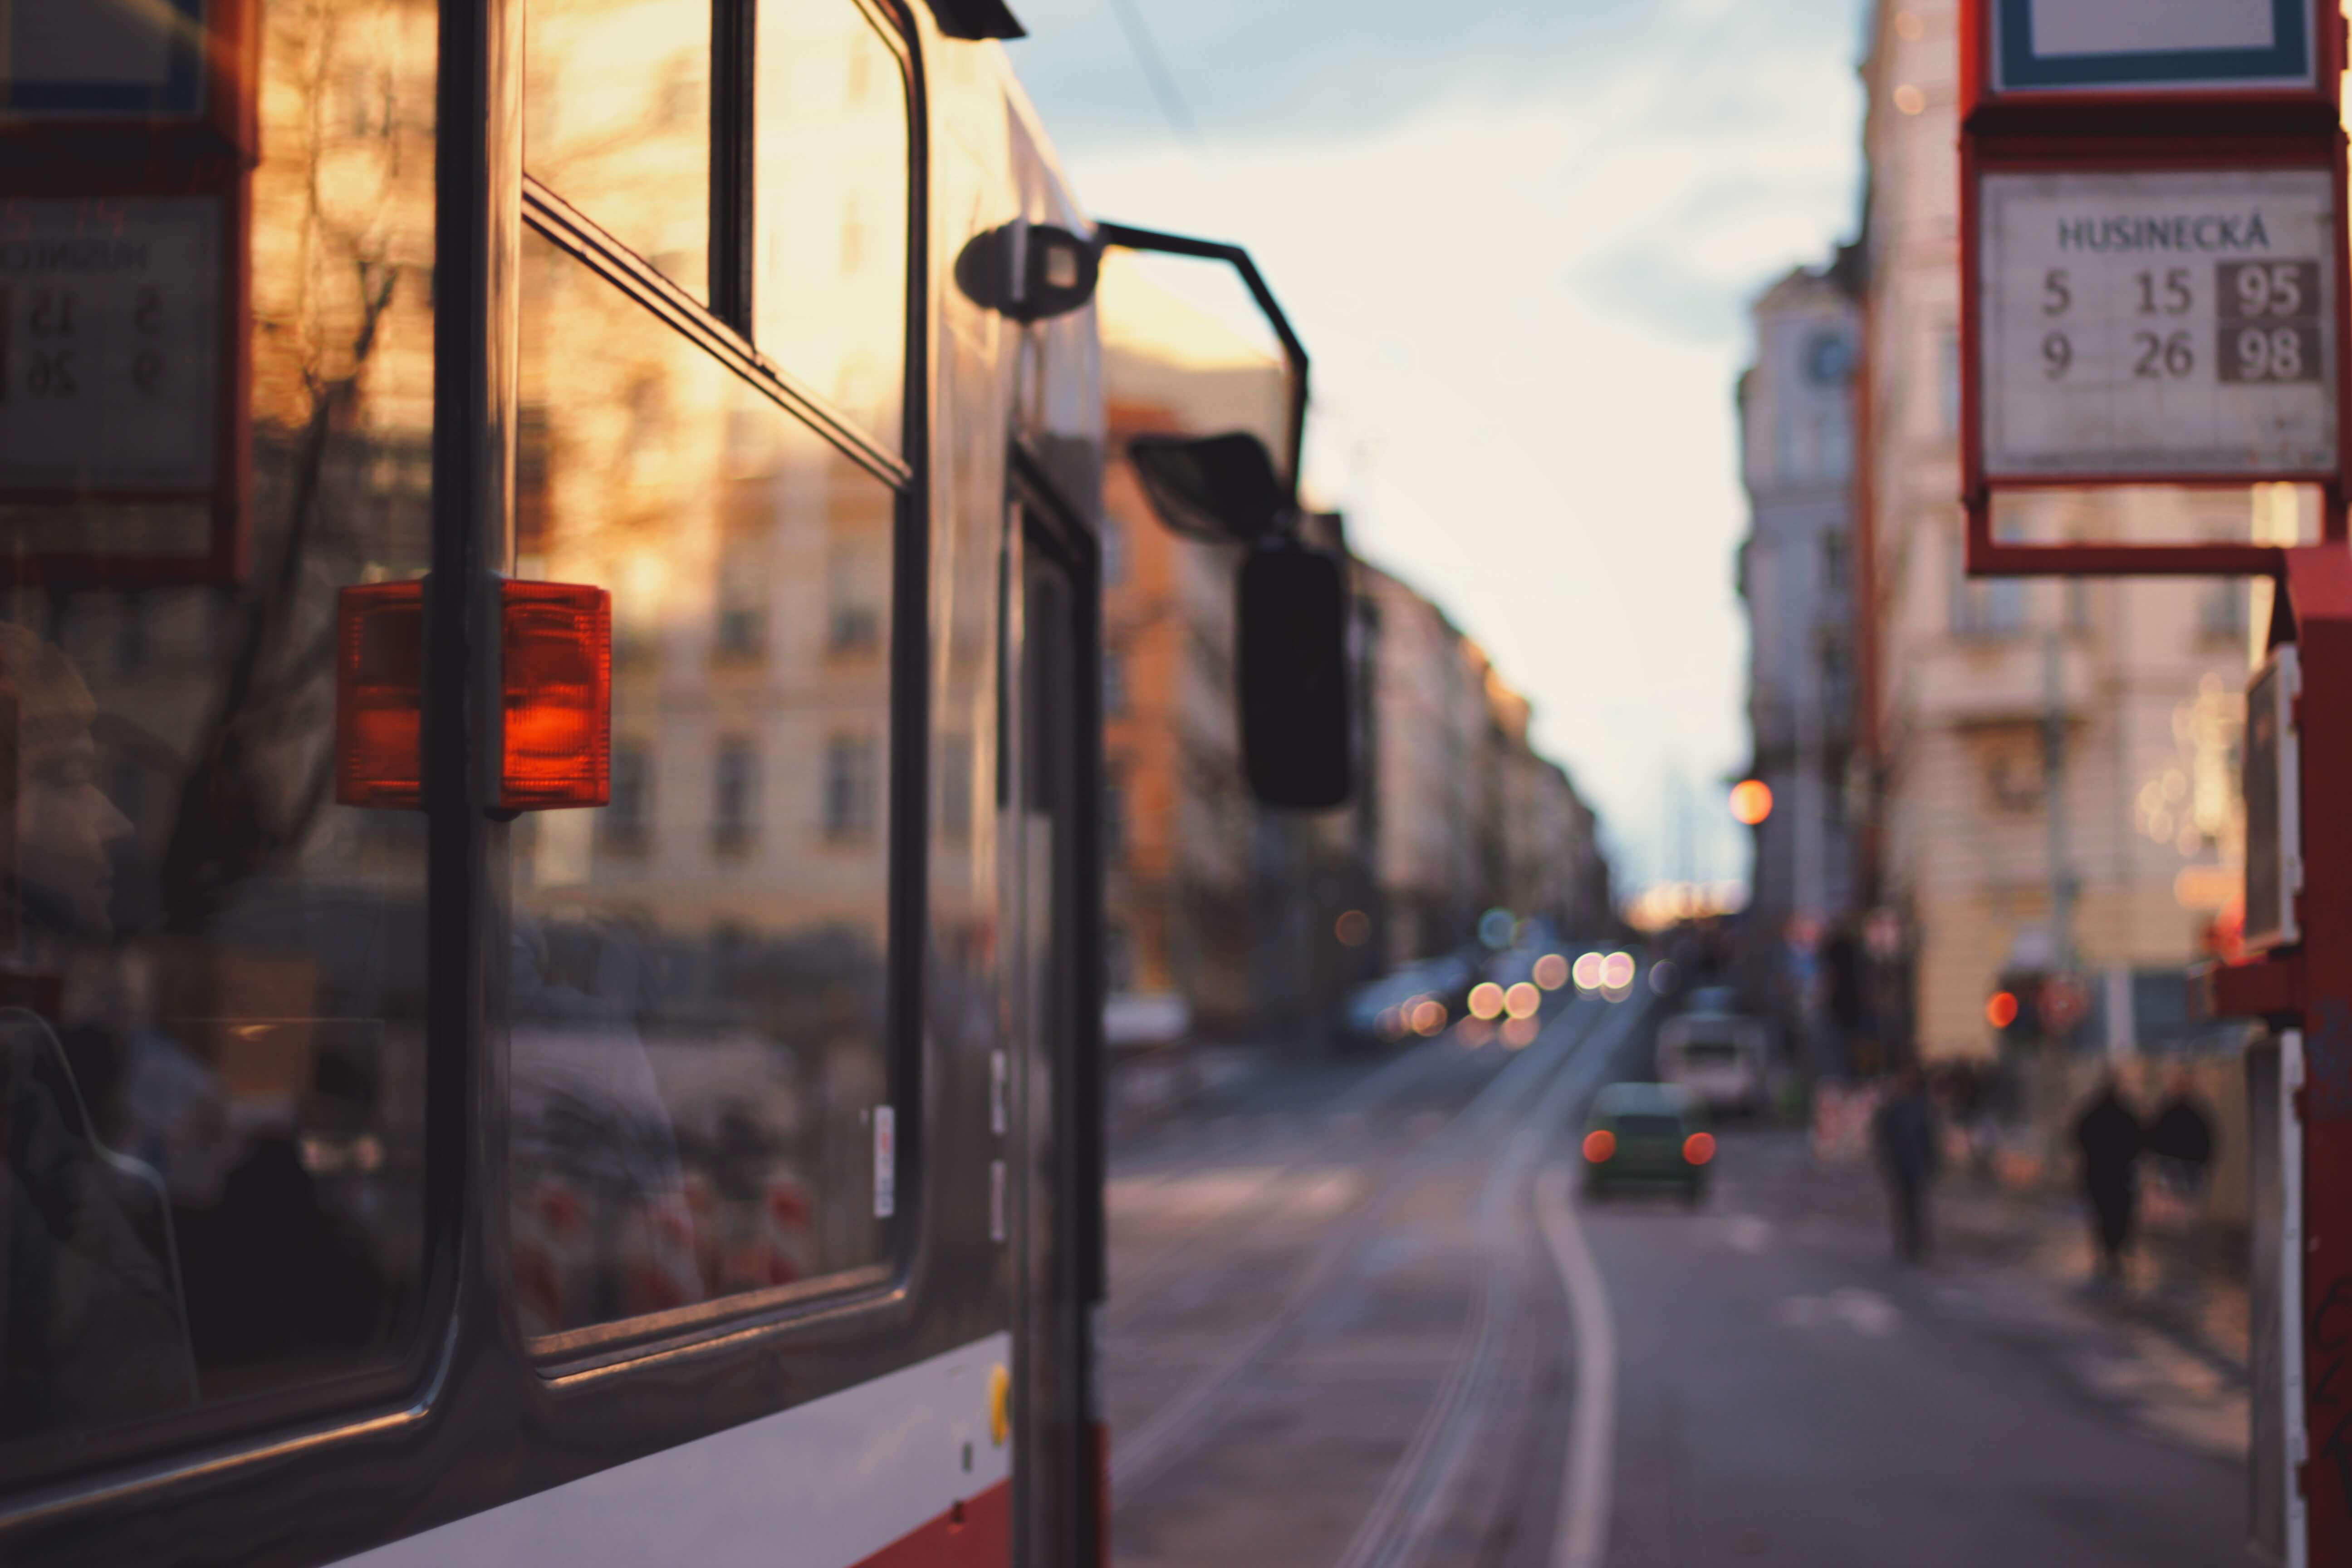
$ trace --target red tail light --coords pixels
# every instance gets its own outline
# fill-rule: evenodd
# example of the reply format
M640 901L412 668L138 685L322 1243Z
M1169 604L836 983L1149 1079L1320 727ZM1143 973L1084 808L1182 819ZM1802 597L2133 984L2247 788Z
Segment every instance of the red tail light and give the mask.
M512 810L605 805L609 801L611 630L609 594L593 586L509 581L504 586L503 622L504 743L499 805Z
M1710 1162L1715 1152L1716 1141L1709 1132L1701 1131L1689 1134L1683 1143L1683 1155L1687 1163L1695 1166L1706 1164Z
M1598 1164L1608 1162L1613 1155L1616 1142L1613 1133L1606 1129L1596 1129L1587 1133L1582 1142L1582 1152L1588 1163Z
M335 707L335 799L340 805L383 809L415 808L421 803L422 583L411 581L346 587L338 592Z
M510 810L604 805L609 801L611 636L609 595L601 588L570 584L509 582L502 585L503 740L499 805ZM348 587L339 592L336 677L336 799L340 804L373 808L413 808L421 804L423 584L407 582Z

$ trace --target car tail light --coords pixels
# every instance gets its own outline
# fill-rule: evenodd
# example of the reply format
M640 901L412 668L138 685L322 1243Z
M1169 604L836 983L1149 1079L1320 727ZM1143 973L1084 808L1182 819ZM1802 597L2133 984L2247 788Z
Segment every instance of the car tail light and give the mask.
M499 805L508 811L604 805L610 798L610 596L600 587L510 581L502 584L501 622L503 719ZM373 808L415 808L422 800L423 584L415 581L355 586L340 590L337 611L335 782L339 804Z
M1616 1141L1612 1132L1606 1129L1596 1129L1587 1133L1582 1142L1583 1156L1589 1163L1597 1164L1608 1162L1613 1155Z
M604 805L610 794L611 625L609 595L600 587L510 581L504 584L502 627L504 712L500 806L513 810Z
M1683 1155L1687 1163L1696 1166L1704 1165L1710 1162L1715 1152L1716 1141L1709 1132L1698 1131L1688 1135L1683 1142Z
M345 587L338 594L335 679L335 799L340 805L383 809L414 808L421 803L422 628L423 583L410 581Z

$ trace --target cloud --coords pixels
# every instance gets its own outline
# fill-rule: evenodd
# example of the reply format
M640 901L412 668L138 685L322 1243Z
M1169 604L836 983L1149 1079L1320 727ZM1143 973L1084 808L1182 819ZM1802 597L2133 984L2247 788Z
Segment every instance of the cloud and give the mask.
M1334 118L1309 107L1258 116L1246 136L1193 100L1212 143L1206 155L1136 129L1097 138L1092 111L1061 118L1061 79L1016 55L1087 207L1122 220L1241 240L1251 247L1315 354L1318 400L1308 454L1309 480L1348 509L1358 547L1439 598L1536 704L1538 743L1570 768L1609 821L1633 879L1670 869L1678 830L1664 777L1691 780L1700 874L1736 874L1741 849L1714 783L1744 764L1745 623L1731 585L1731 553L1744 528L1730 388L1746 353L1744 302L1789 265L1819 260L1852 222L1857 120L1850 27L1788 0L1658 0L1647 6L1480 6L1451 54L1421 20L1447 7L1349 5L1351 27L1318 31L1339 6L1201 4L1149 10L1186 89L1217 71L1190 51L1246 15L1264 20L1257 50L1329 48L1330 59L1234 58L1227 76L1276 80L1360 70L1380 110ZM1388 78L1359 58L1406 56L1419 44L1421 89L1380 100ZM1034 30L1078 0L1025 1L1021 12Z

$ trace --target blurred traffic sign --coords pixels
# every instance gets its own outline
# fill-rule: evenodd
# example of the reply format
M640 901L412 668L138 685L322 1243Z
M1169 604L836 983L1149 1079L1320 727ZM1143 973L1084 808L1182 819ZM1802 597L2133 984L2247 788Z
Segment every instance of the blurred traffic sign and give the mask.
M1977 235L1982 475L1992 481L2134 475L2319 479L2333 473L2336 454L2335 190L2326 168L2124 170L1982 174Z
M2038 1011L2048 1037L2055 1041L2067 1038L2087 1016L2090 1004L2089 987L2079 973L2063 973L2051 974L2042 983L2037 998Z
M2317 87L2318 42L2313 0L2167 0L2123 5L2113 0L1997 0L1991 7L1990 89L1997 94L2109 93L2313 92Z

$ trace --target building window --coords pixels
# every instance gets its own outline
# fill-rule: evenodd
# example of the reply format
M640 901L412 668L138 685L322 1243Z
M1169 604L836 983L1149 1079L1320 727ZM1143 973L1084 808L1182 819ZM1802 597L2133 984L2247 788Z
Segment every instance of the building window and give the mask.
M764 651L767 628L767 599L762 540L747 531L726 540L719 555L713 651L715 660L734 663L757 661Z
M2198 626L2201 636L2213 640L2243 640L2248 634L2250 588L2242 579L2224 578L2199 585Z
M824 827L828 838L844 839L870 837L877 824L879 786L877 747L872 740L861 737L835 737L826 748L823 785Z
M649 754L640 743L623 742L614 745L610 766L610 799L606 809L596 816L600 838L607 849L626 853L642 849L646 841L649 815L650 775Z
M1955 532L1952 558L1952 632L1957 637L1978 638L2004 638L2018 636L2024 629L2025 583L2020 578L1970 578L1966 573L1964 539Z
M828 560L827 651L837 656L866 655L879 651L882 641L882 598L887 587L887 562L880 552L854 543L838 543Z
M719 742L714 766L713 845L721 850L737 851L748 847L756 834L758 780L757 755L750 741L731 737Z
M1834 604L1843 600L1849 591L1847 541L1842 533L1832 531L1822 535L1821 542L1822 592Z

